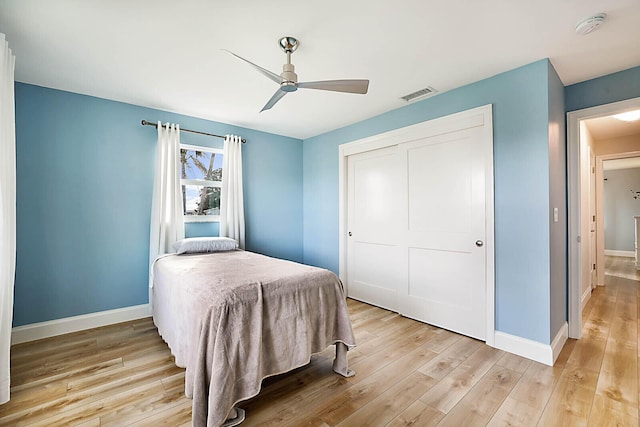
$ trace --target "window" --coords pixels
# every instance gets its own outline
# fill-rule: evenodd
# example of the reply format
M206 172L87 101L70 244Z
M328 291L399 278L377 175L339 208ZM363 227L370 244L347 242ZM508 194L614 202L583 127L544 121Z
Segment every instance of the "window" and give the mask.
M185 222L208 221L220 221L220 195L222 180L222 169L223 151L219 149L181 144L180 149L181 184L184 218Z

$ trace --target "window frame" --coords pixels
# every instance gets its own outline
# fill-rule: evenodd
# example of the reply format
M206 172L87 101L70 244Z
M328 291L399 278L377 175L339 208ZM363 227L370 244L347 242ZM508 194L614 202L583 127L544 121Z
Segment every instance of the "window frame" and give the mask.
M180 178L180 187L185 185L222 188L222 179L219 181L212 181L201 179L187 179ZM184 223L218 222L220 222L220 215L191 215L183 214ZM180 143L179 148L180 150L210 152L208 153L221 154L224 156L224 150L217 148Z

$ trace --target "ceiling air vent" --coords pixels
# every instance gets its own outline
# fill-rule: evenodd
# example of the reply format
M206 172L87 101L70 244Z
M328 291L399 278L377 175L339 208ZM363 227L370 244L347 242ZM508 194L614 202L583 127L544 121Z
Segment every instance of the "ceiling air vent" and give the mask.
M402 99L408 102L413 101L417 99L422 98L433 95L433 94L437 93L437 90L429 86L425 88L409 94L401 97L401 99Z

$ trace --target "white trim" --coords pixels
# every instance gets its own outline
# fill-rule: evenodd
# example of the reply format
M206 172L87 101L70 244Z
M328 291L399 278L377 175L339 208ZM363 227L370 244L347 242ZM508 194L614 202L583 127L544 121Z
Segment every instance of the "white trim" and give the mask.
M581 301L581 309L585 309L584 308L590 299L592 291L592 289L590 285L589 288L585 290L586 291L582 294Z
M494 182L492 108L492 103L482 106L375 135L340 145L339 152L339 276L348 293L348 287L346 263L347 234L346 230L347 218L347 168L348 156L356 154L397 145L397 139L401 137L405 142L446 133L451 131L451 124L455 123L456 130L469 129L475 127L483 127L483 131L491 138L492 145L487 154L487 164L485 169L486 189L486 273L486 345L495 346L495 271L494 223L495 219L494 206Z
M627 100L588 108L567 113L567 146L568 202L569 207L568 224L568 241L569 263L568 267L569 285L569 293L568 297L569 307L569 338L580 338L582 329L581 282L580 264L581 260L580 245L580 230L581 224L580 197L581 193L580 178L580 122L587 119L607 116L621 111L640 107L640 97Z
M181 181L181 185L197 186L202 187L206 187L221 188L222 186L222 181L216 181L200 179L188 179L182 178Z
M456 130L463 130L486 125L492 123L492 103L487 105L467 110L400 128L343 144L339 146L340 155L340 159L351 155L370 151L395 145L398 143L393 141L401 137L405 143L418 139L426 138L435 136L450 132L452 122L456 123Z
M224 154L224 150L219 148L211 148L213 147L195 145L187 144L180 143L180 149L184 149L192 151L198 151L209 152L219 154Z
M581 302L581 266L580 229L581 225L580 214L581 187L580 182L580 122L575 113L567 113L567 148L568 208L568 278L569 282L568 303L568 310L569 335L573 338L580 338L582 326L581 321L582 309Z
M188 223L197 223L212 222L210 223L216 222L220 222L220 215L183 215L183 219L185 224Z
M151 313L149 304L134 306L110 310L65 318L14 327L12 331L11 341L12 345L84 330L138 319L148 317L152 314Z
M554 364L563 348L568 338L568 324L566 321L561 328L552 342L551 346L552 350L552 364Z
M495 347L502 350L551 366L553 354L551 346L543 344L538 342L502 332L496 330L495 335Z
M568 325L566 321L554 339L551 345L546 344L498 331L495 332L495 348L503 350L553 367L553 365L566 341L568 334Z
M635 251L615 250L606 250L605 248L604 254L605 252L605 256L624 257L635 258Z
M494 346L495 342L495 237L495 217L494 206L495 202L494 185L494 162L493 153L494 149L493 126L493 112L492 105L489 104L484 112L485 118L483 130L491 141L491 145L485 154L487 162L485 169L485 195L486 199L485 208L486 212L485 221L485 230L487 238L485 269L486 279L486 337L485 341L487 345Z
M346 233L348 197L347 186L348 156L345 152L344 145L340 145L339 147L339 189L338 199L339 205L339 227L338 231L339 235L338 241L339 245L339 262L338 271L339 277L345 288L345 295L349 294L346 264L347 232Z

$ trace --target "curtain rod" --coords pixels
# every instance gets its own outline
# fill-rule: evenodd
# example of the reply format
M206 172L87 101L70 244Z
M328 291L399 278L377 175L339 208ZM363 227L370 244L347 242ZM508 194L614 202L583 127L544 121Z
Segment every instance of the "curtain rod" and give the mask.
M192 130L184 128L180 128L181 131L204 135L214 137L221 138L225 139L225 136L218 135L199 131ZM157 123L153 123L146 120L142 120L140 125L147 126L152 126L156 128L157 128ZM246 143L246 139L242 138L241 139L242 143Z

